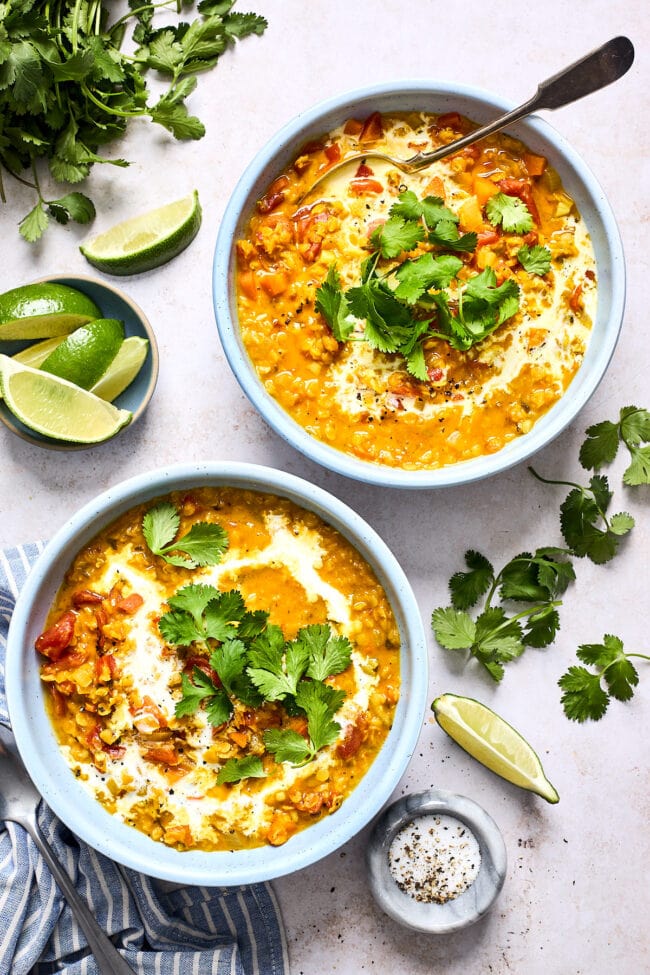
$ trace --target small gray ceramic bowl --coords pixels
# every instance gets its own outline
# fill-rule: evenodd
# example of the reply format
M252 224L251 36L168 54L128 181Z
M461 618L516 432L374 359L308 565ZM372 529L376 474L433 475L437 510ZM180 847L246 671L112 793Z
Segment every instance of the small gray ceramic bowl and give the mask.
M507 861L505 845L501 834L494 820L474 801L466 797L439 790L430 790L423 793L406 796L389 806L375 824L367 850L367 862L371 889L376 901L385 913L400 923L419 932L433 934L451 933L474 923L488 912L501 890L505 879ZM392 843L400 831L424 816L450 816L467 827L478 843L481 859L478 872L473 882L463 893L443 903L419 901L400 888L390 869L389 852Z
M497 452L433 470L406 470L361 460L313 437L290 416L266 390L245 349L238 323L235 289L236 245L257 203L274 179L293 161L303 145L322 136L350 118L364 118L376 111L387 113L418 111L437 113L457 111L478 123L489 122L514 107L503 98L478 88L427 80L401 80L343 93L294 117L259 151L241 177L226 208L217 239L213 270L213 301L220 338L231 369L248 398L275 431L308 458L336 472L367 483L410 489L426 489L472 482L501 472L528 458L551 442L576 416L599 385L615 348L623 317L625 293L625 265L620 236L609 203L589 168L566 140L543 119L533 116L509 128L508 133L522 140L534 152L544 155L560 176L564 186L586 222L594 248L599 284L598 310L583 363L563 397L527 433L513 440Z
M53 282L71 287L85 294L94 301L104 317L117 319L124 322L125 337L136 336L148 339L149 346L146 358L136 378L113 402L116 407L131 411L133 416L129 424L118 431L117 437L131 427L144 412L153 394L157 382L159 363L157 343L151 324L140 308L121 290L112 285L90 276L61 274L42 277L31 283ZM0 399L0 421L16 435L33 444L53 450L64 451L79 450L102 444L79 444L51 439L28 428L13 415L4 402ZM0 342L0 354L13 355L31 343L25 342Z

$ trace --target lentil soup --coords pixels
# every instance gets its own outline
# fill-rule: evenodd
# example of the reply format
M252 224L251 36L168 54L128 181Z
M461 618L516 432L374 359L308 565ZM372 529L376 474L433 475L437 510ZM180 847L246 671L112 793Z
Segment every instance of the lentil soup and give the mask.
M274 495L228 487L202 487L137 506L115 520L80 551L67 572L35 647L42 656L41 677L47 688L49 713L65 760L81 783L106 809L127 824L178 850L230 850L285 843L293 834L338 809L366 772L389 732L399 694L399 632L388 598L369 564L341 534L315 514ZM205 525L223 528L228 542L217 563L189 567L168 562L184 558L181 542L192 530L205 533ZM177 512L175 541L162 556L143 529L145 515L154 511Z
M512 137L498 133L419 173L408 175L375 158L335 173L318 188L315 200L306 195L315 180L334 164L367 147L402 158L451 142L475 126L456 112L438 116L415 112L351 119L318 140L305 145L291 166L274 181L258 204L237 244L237 309L243 344L265 389L290 416L312 436L334 448L368 462L408 470L434 469L499 451L510 441L524 434L562 397L584 358L596 309L597 287L594 254L585 223L549 162ZM477 235L474 248L454 252L463 262L449 293L452 326L461 303L460 288L473 277L491 268L496 284L513 281L519 296L518 311L469 349L458 349L440 336L440 315L431 311L436 297L414 315L431 323L422 343L423 366L417 378L399 354L383 351L368 341L366 323L351 313L351 340L341 342L319 308L318 293L333 268L348 289L359 283L363 261L373 253L373 233L386 222L392 206L409 190L420 198L435 197L451 212L459 233ZM528 230L519 233L489 215L491 199L500 194L526 210L532 219ZM399 259L451 252L426 238L397 257L380 255L375 268L387 282ZM540 248L549 256L546 268L525 270L521 255Z

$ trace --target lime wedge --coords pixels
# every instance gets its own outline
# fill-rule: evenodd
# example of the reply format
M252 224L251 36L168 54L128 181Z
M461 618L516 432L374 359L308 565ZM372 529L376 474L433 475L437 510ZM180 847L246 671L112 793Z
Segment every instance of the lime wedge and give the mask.
M7 406L21 423L38 433L51 438L68 442L89 444L102 442L113 436L132 419L132 413L120 409L66 380L16 362L6 355L0 355L0 388Z
M493 711L474 699L450 694L444 694L434 700L432 706L437 722L450 737L473 757L489 769L515 785L539 795L551 803L556 803L560 800L558 793L545 776L540 760L526 740L509 724Z
M98 318L74 330L47 356L40 366L42 370L67 380L85 389L90 389L103 375L116 356L124 340L124 323L116 319Z
M52 282L44 282L17 287L0 295L0 340L24 340L44 338L68 334L80 325L101 316L99 308L88 296L68 286Z
M91 387L91 393L107 401L113 401L128 387L138 374L146 358L149 346L149 340L138 336L132 336L125 339L115 357L104 374L95 385Z
M169 261L189 245L199 231L202 213L197 191L179 200L122 222L103 233L91 238L80 247L81 252L93 266L107 273L117 275L129 275L152 269Z
M32 344L23 349L11 357L16 361L33 368L39 368L41 364L54 349L64 341L65 336L56 336Z

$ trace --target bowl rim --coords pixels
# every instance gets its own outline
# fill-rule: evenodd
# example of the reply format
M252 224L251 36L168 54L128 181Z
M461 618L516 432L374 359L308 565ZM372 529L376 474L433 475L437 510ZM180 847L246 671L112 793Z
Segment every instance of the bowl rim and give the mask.
M56 440L31 432L12 415L3 404L0 414L0 422L25 442L50 450L68 452L88 449L110 443L122 432L132 427L144 412L152 397L157 383L159 371L159 354L156 336L149 320L137 303L119 287L91 275L61 272L44 275L24 283L25 285L47 283L61 283L75 288L75 283L87 284L109 291L128 307L132 311L134 318L140 322L144 333L149 342L150 374L146 387L136 409L132 411L132 418L125 427L121 427L112 437L97 443L78 443Z
M228 886L264 881L304 868L339 848L363 828L387 801L405 771L420 735L427 705L428 683L428 654L422 618L412 588L396 558L376 531L349 506L319 487L296 476L256 464L211 461L181 464L141 474L117 484L90 501L54 534L32 568L17 599L8 634L5 674L8 711L19 752L37 788L57 816L91 847L128 867L171 882ZM405 651L401 657L402 689L392 728L385 743L363 778L338 811L309 826L280 847L267 846L236 852L175 851L117 820L76 783L61 753L45 708L33 642L69 563L85 542L124 511L137 504L175 490L204 484L227 485L279 495L317 514L342 533L371 564L394 609Z
M594 205L593 228L601 225L607 252L608 293L611 308L598 343L594 342L598 312L585 358L574 379L558 402L538 420L530 432L516 438L495 454L488 454L441 468L414 472L360 460L312 437L266 392L240 341L236 313L230 299L234 248L237 235L251 208L257 185L263 177L267 182L282 170L276 157L318 133L322 134L343 118L357 108L370 110L373 102L391 97L407 98L456 97L475 104L480 118L481 110L504 112L514 109L514 103L481 87L432 80L404 79L347 90L302 111L277 131L250 161L233 190L221 220L214 251L212 279L214 313L222 347L233 374L248 399L272 429L300 453L329 470L368 484L407 489L429 489L466 484L503 472L524 461L552 441L577 417L601 382L614 353L622 325L625 305L625 263L621 237L611 206L590 168L562 135L543 118L533 114L507 129L527 144L541 138L573 172ZM588 376L584 362L591 363ZM377 110L389 111L377 103Z

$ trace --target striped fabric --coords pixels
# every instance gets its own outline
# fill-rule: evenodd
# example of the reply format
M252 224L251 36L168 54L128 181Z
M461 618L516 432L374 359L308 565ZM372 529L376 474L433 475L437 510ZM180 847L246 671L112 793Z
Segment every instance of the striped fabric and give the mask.
M288 957L280 911L270 884L261 884L235 888L175 887L123 868L83 844L41 803L39 821L42 832L91 908L101 927L108 932L135 972L152 975L289 975ZM80 931L31 838L20 826L0 823L0 975L49 975L61 972L70 975L97 975L97 968ZM4 688L4 664L7 632L16 596L43 544L30 544L0 552L0 724L9 725Z

